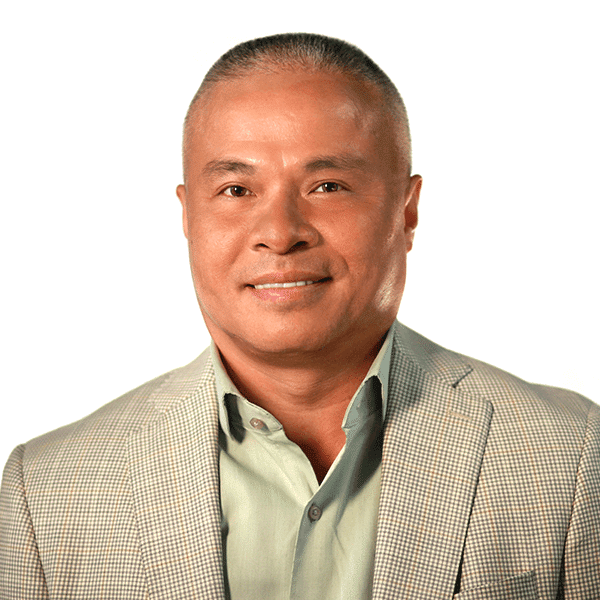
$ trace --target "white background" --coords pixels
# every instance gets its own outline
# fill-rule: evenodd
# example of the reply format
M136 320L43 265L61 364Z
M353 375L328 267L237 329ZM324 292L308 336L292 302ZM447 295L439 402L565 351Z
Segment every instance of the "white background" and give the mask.
M415 170L424 176L421 217L399 318L440 344L487 361L533 381L572 388L598 400L598 257L600 100L598 66L600 51L595 2L512 1L396 2L393 15L377 0L363 4L314 2L183 2L23 0L3 10L0 38L2 62L0 203L2 403L0 418L0 462L20 442L81 417L132 387L192 359L208 343L190 281L175 186L181 181L180 126L188 104L208 67L228 48L245 39L285 31L312 31L344 38L360 46L389 73L405 98L412 126Z

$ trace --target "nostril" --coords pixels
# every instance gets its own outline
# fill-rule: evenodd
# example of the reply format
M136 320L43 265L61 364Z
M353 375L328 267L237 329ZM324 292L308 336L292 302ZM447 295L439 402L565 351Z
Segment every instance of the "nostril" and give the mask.
M308 242L304 240L302 240L297 242L290 248L289 252L291 252L308 247Z

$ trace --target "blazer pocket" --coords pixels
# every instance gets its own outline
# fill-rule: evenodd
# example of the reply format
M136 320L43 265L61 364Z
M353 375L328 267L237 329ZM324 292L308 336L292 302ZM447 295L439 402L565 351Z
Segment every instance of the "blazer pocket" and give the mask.
M536 574L534 570L518 575L505 580L488 585L461 592L453 596L453 600L538 600L539 597L537 589L536 578Z

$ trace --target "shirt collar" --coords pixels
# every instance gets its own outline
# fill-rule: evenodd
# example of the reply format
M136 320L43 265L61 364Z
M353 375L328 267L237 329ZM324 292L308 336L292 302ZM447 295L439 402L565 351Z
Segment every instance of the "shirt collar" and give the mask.
M221 427L225 434L229 437L231 436L228 413L226 407L225 398L228 393L239 397L243 397L229 377L224 367L218 350L215 343L211 339L210 351L216 383L216 388L218 401L219 421Z
M370 380L374 378L379 381L381 388L382 423L385 419L388 394L392 343L396 321L388 331L382 346L361 384L349 404L345 414L342 427L347 430L375 409L379 401L373 406L373 395L366 393L367 385L374 385ZM218 402L219 420L222 429L227 436L231 437L231 432L226 397L229 394L245 400L226 372L219 353L214 341L211 341L210 351L215 377ZM269 413L260 407L251 405L272 419L276 420Z
M382 415L381 422L385 420L387 405L391 359L392 342L394 335L395 322L388 331L383 344L365 377L353 397L347 408L342 425L343 429L347 430L370 414L379 407L380 399ZM375 380L379 380L381 395L368 393L368 386L375 384Z

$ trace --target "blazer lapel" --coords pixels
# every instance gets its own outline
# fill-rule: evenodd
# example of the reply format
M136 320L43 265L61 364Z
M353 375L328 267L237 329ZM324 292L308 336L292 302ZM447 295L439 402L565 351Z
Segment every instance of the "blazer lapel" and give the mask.
M149 584L150 597L159 600L174 599L215 600L224 598L218 464L218 418L213 369L204 367L202 357L176 373L156 394L157 409L165 411L157 419L130 437L128 441L130 476L143 559Z
M452 598L492 414L492 404L478 398L466 397L453 386L469 372L469 367L457 361L442 365L443 378L435 377L408 353L403 351L400 332L393 349L382 463L382 478L376 549L373 600L443 598Z

